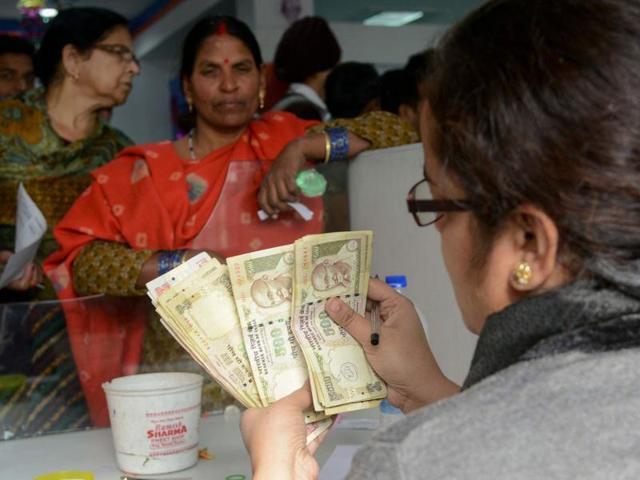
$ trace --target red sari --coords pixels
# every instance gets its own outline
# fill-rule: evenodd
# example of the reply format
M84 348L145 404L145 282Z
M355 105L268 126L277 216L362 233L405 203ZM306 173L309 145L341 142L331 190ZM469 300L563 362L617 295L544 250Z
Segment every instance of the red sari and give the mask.
M97 239L124 243L134 249L168 250L187 248L208 249L227 256L289 243L303 235L322 232L322 199L302 199L314 213L314 218L306 223L294 211L283 215L276 221L260 222L257 218L257 193L264 175L285 145L302 134L316 122L303 121L285 112L272 112L251 123L238 141L215 151L196 163L181 159L170 142L130 147L123 150L115 160L93 172L94 183L81 195L53 232L61 248L45 260L44 268L56 288L60 299L77 298L71 279L72 262L85 245ZM101 384L118 376L136 373L141 357L144 329L148 315L148 301L144 298L125 298L113 301L113 309L65 309L68 330L74 356L94 426L108 425L108 412Z

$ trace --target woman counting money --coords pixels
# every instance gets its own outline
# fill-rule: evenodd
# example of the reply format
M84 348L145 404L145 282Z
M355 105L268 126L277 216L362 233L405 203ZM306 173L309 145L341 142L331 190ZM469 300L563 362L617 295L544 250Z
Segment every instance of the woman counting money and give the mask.
M119 299L113 307L124 304L122 313L97 311L87 315L67 314L74 354L95 425L103 425L108 419L101 383L126 373L173 368L184 370L186 355L155 318L148 320L148 303L144 297L144 284L203 250L219 258L288 243L306 234L322 232L322 204L320 199L301 198L295 180L299 171L316 162L341 161L364 150L414 141L411 131L395 117L377 113L349 123L349 131L339 121L316 133L304 134L316 124L282 112L269 112L257 117L265 94L265 80L260 49L254 36L246 25L233 17L213 16L197 22L184 41L181 72L184 93L194 117L194 129L181 140L127 148L107 166L93 172L93 184L73 206L54 232L61 248L48 258L45 267L61 299L104 292ZM307 222L287 204L299 200L315 213ZM216 386L210 408L219 408L226 401ZM256 213L261 207L272 219L261 223Z
M420 119L425 153L424 176L409 192L408 206L420 226L433 225L441 235L443 256L465 324L479 339L467 378L461 388L445 377L435 362L412 303L378 280L370 280L369 298L381 305L380 345L369 345L370 323L336 299L326 305L328 314L361 344L373 368L388 384L390 402L412 415L375 435L356 456L348 479L557 479L638 478L637 425L640 421L640 145L640 49L629 45L640 45L640 3L629 0L491 0L463 20L441 42L434 76ZM310 393L301 389L269 407L245 411L240 426L253 463L254 479L316 479L319 470L313 454L319 440L306 447L301 412L310 405Z

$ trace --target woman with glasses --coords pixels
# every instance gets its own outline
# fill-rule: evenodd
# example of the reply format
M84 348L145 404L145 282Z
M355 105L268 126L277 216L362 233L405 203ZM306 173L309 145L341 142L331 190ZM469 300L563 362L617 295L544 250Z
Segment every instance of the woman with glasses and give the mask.
M377 280L370 280L370 300L380 302L383 321L378 346L370 345L370 323L337 299L327 305L328 314L360 342L372 365L389 386L389 401L412 415L374 436L355 457L349 479L428 478L466 479L637 478L640 411L640 103L640 3L629 0L491 0L464 19L445 36L438 48L436 70L421 116L421 130L425 153L424 180L412 188L407 202L419 225L433 225L441 235L443 256L465 324L479 339L467 378L460 387L445 377L435 362L412 303ZM267 408L245 411L240 426L253 463L255 480L317 478L318 464L312 456L318 442L306 446L302 411L311 405L310 393L303 389Z
M51 231L76 199L90 184L90 172L110 161L120 149L132 143L124 134L101 121L101 112L126 102L133 80L140 70L132 51L132 42L127 19L109 10L98 8L70 8L62 11L48 26L36 56L36 72L43 86L29 91L20 97L0 102L0 204L0 261L5 262L13 249L16 217L16 195L20 182L42 212L49 228L39 248L35 263L28 266L23 274L2 291L2 302L56 299L52 285L40 273L39 263L57 247ZM59 309L39 318L34 318L28 342L20 348L33 350L23 372L7 371L5 361L0 355L0 373L25 373L30 379L0 396L0 424L8 435L22 435L88 426L88 413L69 346L64 317ZM15 307L5 306L5 313L9 313Z

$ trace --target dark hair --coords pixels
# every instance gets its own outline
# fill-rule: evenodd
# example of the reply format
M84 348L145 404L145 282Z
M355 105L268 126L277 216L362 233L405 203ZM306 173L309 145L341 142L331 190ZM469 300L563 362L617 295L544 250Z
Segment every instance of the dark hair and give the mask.
M431 48L421 52L417 53L409 57L407 63L403 69L407 78L407 89L403 96L407 99L401 103L406 103L417 109L418 104L421 99L420 85L428 81L429 77L433 74L434 70L435 50Z
M325 85L325 94L327 107L334 118L353 118L360 115L369 102L379 96L379 76L373 65L367 63L347 62L336 66L328 76Z
M87 53L95 45L115 29L120 26L128 28L128 22L126 18L108 9L93 7L63 9L51 22L46 30L36 55L35 64L36 74L45 86L49 86L55 78L62 59L62 51L66 45L72 45L81 53Z
M337 39L324 18L315 16L309 16L298 20L290 25L281 38L278 44L273 61L276 75L280 80L290 83L297 82L303 82L313 74L331 69L340 62L341 50Z
M417 104L417 96L413 93L418 91L412 83L407 73L404 69L395 69L384 72L380 79L381 86L380 89L380 110L398 114L400 105L405 104L409 105L415 108Z
M181 69L180 70L181 78L190 77L193 72L197 55L204 41L212 35L218 33L223 32L235 37L241 41L249 50L258 69L263 62L259 45L254 35L248 26L243 22L233 17L229 16L214 15L205 17L196 23L187 34L183 44Z
M0 34L0 55L9 54L21 54L26 55L33 59L35 52L35 48L32 43L25 39L17 36L5 34Z
M438 129L430 140L443 164L461 184L474 208L476 222L487 243L518 205L531 203L545 211L558 226L560 237L560 259L573 273L599 277L638 288L640 284L638 262L640 255L640 75L640 3L622 0L492 0L471 14L446 35L438 49L434 76L429 91L430 108Z

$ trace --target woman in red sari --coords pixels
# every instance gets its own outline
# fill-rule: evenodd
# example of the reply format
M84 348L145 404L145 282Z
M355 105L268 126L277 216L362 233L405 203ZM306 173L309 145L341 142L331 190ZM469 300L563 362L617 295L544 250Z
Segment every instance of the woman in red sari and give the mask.
M177 366L155 360L143 361L146 356L178 347L156 320L148 324L148 304L143 289L147 282L201 251L222 257L289 243L303 235L322 231L322 200L303 197L302 202L315 213L311 221L305 221L285 203L297 199L294 177L309 162L325 160L325 133L304 134L314 124L283 112L274 112L255 118L265 95L261 53L255 38L245 24L231 17L212 16L199 21L185 38L181 72L184 92L195 117L195 126L188 136L177 141L124 148L118 158L93 173L94 181L54 230L61 248L46 260L45 269L62 299L101 292L114 296L113 311L66 312L70 339L94 425L103 425L109 422L101 384L114 377L139 371L141 361L166 369ZM415 141L395 118L378 116L359 121L348 135L349 148L346 156L352 156L367 148ZM257 218L258 196L265 211L273 218L262 222Z

